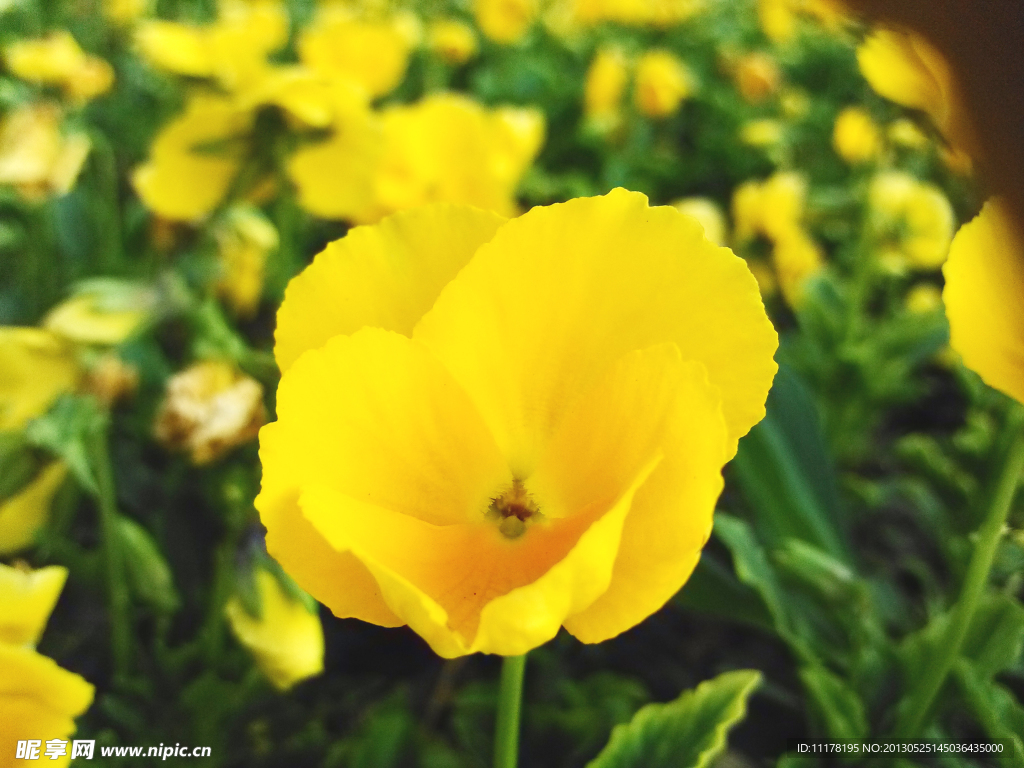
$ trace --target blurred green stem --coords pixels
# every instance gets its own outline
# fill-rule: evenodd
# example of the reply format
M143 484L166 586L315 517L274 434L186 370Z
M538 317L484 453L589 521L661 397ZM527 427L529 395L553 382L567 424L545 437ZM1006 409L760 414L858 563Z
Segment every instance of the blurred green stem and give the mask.
M987 515L977 532L975 545L959 599L952 609L942 636L935 647L935 656L926 667L927 671L911 692L906 705L899 715L894 733L895 738L913 738L918 737L934 700L958 657L979 599L987 585L992 564L1024 466L1024 410L1014 405L1007 418L1008 446L1002 466L999 471Z
M511 656L503 658L498 703L495 742L494 768L516 768L518 759L520 720L522 695L526 658L526 654L518 656Z
M115 489L108 445L108 421L105 419L94 427L91 437L91 457L97 485L101 532L103 543L103 556L107 582L111 629L111 643L115 672L119 674L127 673L130 662L133 631L129 621L129 597L121 550Z

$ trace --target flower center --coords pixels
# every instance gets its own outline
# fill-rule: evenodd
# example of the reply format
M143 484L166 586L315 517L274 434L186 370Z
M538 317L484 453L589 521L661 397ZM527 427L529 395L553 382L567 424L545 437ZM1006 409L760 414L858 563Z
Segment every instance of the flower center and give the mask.
M506 538L515 539L521 536L525 531L529 520L540 515L539 508L526 489L522 480L515 479L510 487L499 496L492 499L487 511L487 518L497 522L499 530Z

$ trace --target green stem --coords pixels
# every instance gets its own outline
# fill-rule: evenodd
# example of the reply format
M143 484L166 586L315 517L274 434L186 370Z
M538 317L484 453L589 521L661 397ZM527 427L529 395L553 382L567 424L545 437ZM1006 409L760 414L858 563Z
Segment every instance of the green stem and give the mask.
M496 726L494 768L517 768L521 705L526 654L518 656L504 657L501 674Z
M104 564L106 575L111 627L111 645L115 672L122 675L128 671L131 657L132 631L129 621L129 597L121 549L115 488L107 441L107 424L105 420L103 424L96 426L92 436L92 461L96 479Z
M895 738L913 738L919 735L935 697L941 688L959 654L978 602L987 585L990 570L999 544L1024 465L1024 424L1020 410L1015 407L1008 417L1009 446L997 479L990 507L982 524L976 533L977 538L959 599L951 611L942 637L936 646L936 657L926 666L927 672L911 692L908 702L898 719L894 734Z

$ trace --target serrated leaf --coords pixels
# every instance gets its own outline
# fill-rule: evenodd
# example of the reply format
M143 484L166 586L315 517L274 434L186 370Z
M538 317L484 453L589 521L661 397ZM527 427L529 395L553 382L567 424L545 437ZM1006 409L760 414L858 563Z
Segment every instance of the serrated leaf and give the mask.
M1010 742L1012 751L1012 764L1018 768L1024 767L1024 708L1011 692L1003 686L988 679L966 660L960 659L953 668L954 677L960 689L961 694L990 738L996 740L1005 740Z
M728 730L745 716L747 699L761 681L761 674L754 670L739 670L722 674L684 693L674 701L664 704L651 704L640 709L628 724L616 726L605 749L588 764L586 768L704 768L725 749Z

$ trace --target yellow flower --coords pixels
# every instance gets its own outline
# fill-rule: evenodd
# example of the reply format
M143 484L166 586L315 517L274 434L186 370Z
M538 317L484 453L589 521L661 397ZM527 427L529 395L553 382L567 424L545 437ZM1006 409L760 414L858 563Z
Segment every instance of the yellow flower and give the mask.
M443 93L431 95L416 104L388 106L379 116L366 114L341 123L330 141L298 150L290 162L289 172L298 187L301 204L316 215L370 223L391 212L432 202L459 202L509 215L516 213L515 189L543 143L544 123L541 112L531 109L487 109L467 97Z
M777 91L781 83L782 77L775 59L771 55L761 52L753 52L743 56L736 63L733 75L739 92L746 101L753 103L760 102Z
M253 439L264 422L266 415L262 397L262 385L225 362L208 361L195 364L173 376L168 382L165 398L157 414L154 431L157 438L169 448L187 450L194 464L209 463L235 447Z
M797 172L778 172L764 182L746 181L735 190L733 198L733 215L735 239L740 244L759 234L775 240L799 225L804 213L807 193L807 179Z
M284 45L288 38L288 17L283 5L275 0L220 0L218 20L210 25L200 26L153 19L143 22L136 28L135 41L141 54L155 67L177 74L217 79L221 85L231 90L250 87L265 75L269 66L266 61L267 56Z
M833 144L838 154L848 163L855 164L875 159L880 153L882 148L880 131L867 111L859 107L847 107L840 112L834 124Z
M33 646L37 644L65 583L68 573L67 569L59 566L52 566L31 570L0 564L0 644Z
M445 19L434 22L430 28L430 47L441 59L450 64L456 65L464 63L477 54L478 48L478 42L475 34L470 26L460 21L452 19Z
M79 381L80 373L73 349L54 334L38 328L0 326L0 431L20 429L30 420L46 412L59 395L74 389Z
M905 307L910 314L928 314L942 309L942 291L935 285L928 283L919 283L909 290L905 298Z
M920 149L928 146L929 140L926 134L911 120L907 118L901 118L888 125L887 136L892 143L908 149Z
M82 714L93 701L94 688L81 677L58 666L53 660L39 654L33 648L66 578L66 569L55 566L28 573L0 564L0 671L0 750L5 765L14 765L18 740L30 738L45 741L51 739L67 739L75 730L74 718ZM66 767L70 761L70 754L48 764Z
M955 216L949 201L941 191L932 184L921 182L906 173L891 171L878 174L871 182L868 195L873 227L880 242L880 257L884 265L896 272L901 272L907 269L935 269L942 265L946 258L955 227Z
M218 289L238 315L251 316L256 312L262 293L266 261L271 252L278 247L278 233L272 224L255 208L245 205L234 206L226 215L225 219L215 232L219 248L221 271Z
M526 33L536 18L539 8L537 0L473 0L473 11L478 25L483 33L493 41L504 44L510 44L519 41Z
M727 241L726 232L727 227L724 214L719 206L711 199L700 197L690 197L675 201L671 204L680 212L696 219L701 225L708 240L717 245L725 245Z
M151 312L154 301L153 292L129 284L96 281L83 284L74 295L50 311L42 322L44 328L67 340L81 344L110 345L120 344L139 330Z
M150 11L150 0L103 0L103 12L105 17L116 25L124 26L132 23Z
M1004 201L997 198L987 202L978 216L958 231L949 250L949 258L944 267L945 287L943 295L950 327L950 345L961 355L964 364L979 374L986 383L1024 403L1024 359L1021 354L1024 343L1024 304L1020 301L1024 293L1024 241Z
M626 57L620 48L609 46L598 49L587 71L584 89L584 110L587 117L596 121L611 124L617 121L629 76Z
M51 462L26 485L9 498L0 501L0 555L8 555L30 547L35 541L36 534L48 520L52 499L66 477L66 466L61 462Z
M198 221L208 215L222 201L241 165L243 142L253 121L252 113L238 108L227 98L211 95L195 95L187 103L184 112L163 127L151 146L149 161L135 169L132 179L136 191L148 208L169 220Z
M757 9L760 26L767 37L778 43L789 42L796 34L801 17L811 18L831 32L839 32L847 22L848 17L841 0L758 0Z
M757 147L769 147L779 144L785 136L785 130L781 121L770 118L762 118L748 121L741 126L740 133L740 140L745 144Z
M67 193L73 186L90 150L91 145L87 135L81 132L61 133L61 110L53 103L39 102L21 106L4 116L0 124L0 183L13 185L22 196L31 201L37 201L54 194L59 195Z
M644 53L637 62L635 85L635 102L641 112L651 117L665 117L677 111L681 102L693 92L692 77L680 60L667 50L654 49Z
M871 86L877 93L901 105L924 111L950 142L959 147L966 149L972 145L965 112L956 89L951 69L938 50L922 37L914 33L882 28L873 32L858 48L857 55L860 70Z
M254 575L261 610L258 618L249 614L238 598L234 597L226 604L225 612L234 635L253 655L260 669L278 690L285 691L303 679L320 674L323 670L324 641L319 617L309 611L305 605L286 594L276 577L264 569L258 569Z
M612 22L629 25L665 27L680 23L702 12L707 6L706 0L567 0L558 11L566 20L560 24L570 29L576 25L590 26L604 22Z
M764 416L764 400L774 374L777 337L764 312L755 281L741 259L707 241L696 221L669 207L649 207L643 195L618 189L604 196L537 208L512 221L470 207L442 205L406 211L330 245L289 286L278 317L275 354L283 373L277 399L278 421L260 431L263 486L257 501L271 552L300 585L342 617L353 616L385 626L407 624L446 658L474 652L520 654L547 641L563 626L584 642L598 642L623 632L660 608L688 578L708 537L723 464L735 453L737 440Z
M782 232L775 241L772 253L772 260L780 290L787 304L795 309L799 309L803 300L806 281L822 269L824 261L819 247L806 231L799 227L793 227Z
M60 30L43 38L18 40L4 48L4 61L13 74L26 81L42 84L62 86L70 97L78 100L85 101L108 91L113 83L114 75L112 67L103 59L88 55L81 49L68 31Z
M406 70L410 49L410 41L397 20L380 21L359 19L342 9L328 6L317 17L314 23L301 34L298 44L300 59L309 70L328 80L340 80L360 85L369 99L387 94L401 82Z

